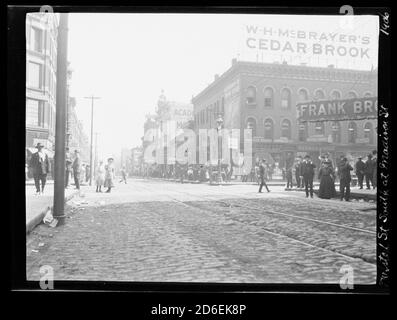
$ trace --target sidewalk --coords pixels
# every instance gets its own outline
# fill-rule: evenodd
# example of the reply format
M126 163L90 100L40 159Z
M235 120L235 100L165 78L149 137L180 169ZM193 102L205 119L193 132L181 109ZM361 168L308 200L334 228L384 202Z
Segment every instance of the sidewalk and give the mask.
M30 185L27 180L25 191L26 197L26 233L31 232L37 225L41 223L48 209L53 207L53 198L54 188L53 183L46 185L45 191L44 195L36 195L35 189L34 185ZM75 190L74 187L69 187L71 188L65 189L65 202L69 200L78 193L78 190Z

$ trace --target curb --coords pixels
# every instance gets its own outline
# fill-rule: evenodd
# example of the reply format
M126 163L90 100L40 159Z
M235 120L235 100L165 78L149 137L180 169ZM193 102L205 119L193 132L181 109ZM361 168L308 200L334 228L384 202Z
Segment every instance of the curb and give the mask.
M37 215L32 219L28 222L26 224L26 234L29 234L35 227L41 223L45 215L48 210L52 210L53 206L47 206L42 212ZM78 194L78 191L76 191L74 192L68 196L65 197L65 203L70 200L77 194Z

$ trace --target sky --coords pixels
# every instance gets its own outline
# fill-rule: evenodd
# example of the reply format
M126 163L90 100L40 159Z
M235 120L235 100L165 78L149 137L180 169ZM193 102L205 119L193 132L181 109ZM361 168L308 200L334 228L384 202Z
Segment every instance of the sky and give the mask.
M131 148L140 145L146 113L154 113L162 89L168 100L189 103L192 97L197 94L213 81L215 74L221 74L229 68L233 58L246 61L280 62L284 60L291 64L307 63L312 66L334 64L338 67L367 70L377 66L377 51L379 30L377 16L356 16L349 21L338 16L292 16L213 14L103 14L71 13L69 17L68 57L73 73L71 84L71 95L77 98L76 111L83 124L88 137L90 137L91 100L84 98L93 95L101 98L94 101L94 132L98 132L98 150L100 157L119 156L122 148ZM284 30L300 30L308 32L343 34L357 36L355 44L338 42L326 41L322 43L369 49L369 58L350 58L323 56L313 59L311 54L299 54L279 51L259 50L258 38L278 39L282 46L287 40L294 46L297 41L305 41L308 46L308 52L314 42L321 43L322 40L296 39L265 35L259 33L254 35L247 32L247 26L255 26L262 30L271 28L273 33L280 28ZM369 37L369 43L358 43L365 37ZM249 44L255 48L247 47L247 38L254 38Z

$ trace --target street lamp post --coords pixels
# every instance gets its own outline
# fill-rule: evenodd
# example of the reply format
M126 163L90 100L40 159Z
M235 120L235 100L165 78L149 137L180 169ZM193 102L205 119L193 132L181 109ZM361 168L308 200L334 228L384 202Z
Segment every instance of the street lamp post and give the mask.
M93 118L94 110L94 99L100 99L100 97L96 97L92 95L91 97L84 97L87 99L91 99L91 134L90 153L90 177L89 184L91 187L92 183L92 177L93 169L92 171L93 161L93 128L94 116Z
M221 115L219 114L217 119L216 121L217 125L218 139L218 184L220 184L222 183L221 166L221 153L222 149L221 140L221 132L223 121L223 119Z

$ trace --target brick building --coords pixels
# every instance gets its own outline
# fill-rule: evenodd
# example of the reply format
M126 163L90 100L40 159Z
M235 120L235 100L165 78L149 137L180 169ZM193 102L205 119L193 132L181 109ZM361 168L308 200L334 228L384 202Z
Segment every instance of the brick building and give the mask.
M216 117L221 114L224 121L224 127L228 129L244 128L251 127L253 136L253 160L260 158L266 158L271 162L277 162L282 166L297 155L309 153L314 159L318 158L320 152L329 152L333 158L343 154L354 157L359 154L363 155L376 148L377 141L376 137L377 119L371 119L352 121L324 122L299 124L297 120L296 111L296 103L304 101L339 99L372 96L377 96L377 70L365 71L338 69L332 66L326 67L311 67L304 65L295 65L267 63L244 62L233 59L231 67L220 76L216 75L214 81L191 100L194 106L194 121L196 130L203 128L216 128ZM240 149L243 150L243 142Z

